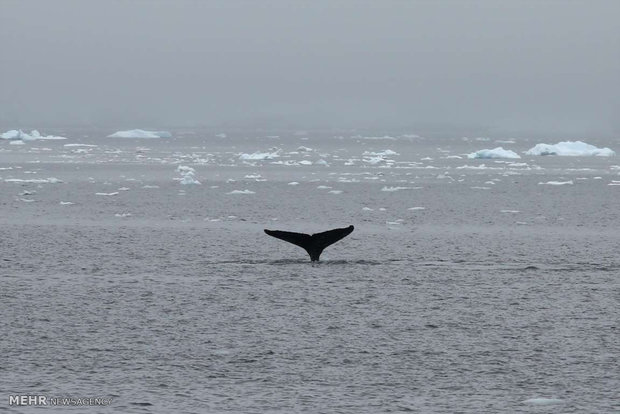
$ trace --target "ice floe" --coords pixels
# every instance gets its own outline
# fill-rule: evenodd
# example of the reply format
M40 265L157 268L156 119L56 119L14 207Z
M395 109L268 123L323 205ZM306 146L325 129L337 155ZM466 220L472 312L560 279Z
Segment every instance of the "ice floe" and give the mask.
M375 156L377 157L365 157L363 160L363 161L372 165L375 165L381 163L385 163L386 161L387 160L380 156ZM347 165L353 165L353 163L349 163L351 164L344 164Z
M185 185L200 185L201 183L194 177L195 171L193 167L179 165L176 170L177 172L181 173L180 184Z
M62 181L54 177L48 177L50 178L42 179L19 179L11 178L3 180L6 182L23 183L32 183L37 184L50 183L54 184L57 183L61 183Z
M22 141L45 140L63 140L68 139L65 137L50 135L45 136L40 134L38 130L32 130L29 135L21 130L10 130L6 132L1 134L0 133L0 138L8 140L17 140L16 142Z
M255 152L251 154L243 153L239 155L239 160L247 161L269 160L280 157L281 150L277 149L270 152Z
M540 182L537 184L542 185L557 185L555 186L564 185L572 185L575 183L571 180L567 181L556 181Z
M132 130L128 130L118 131L108 136L108 138L144 138L148 139L155 138L171 138L171 133L167 131L153 131L138 129L134 129Z
M379 156L383 157L388 156L398 155L400 154L390 149L386 149L386 150L375 152L366 151L361 155L366 156Z
M502 158L506 158L515 159L522 158L518 154L510 150L506 150L501 147L497 147L493 149L483 149L473 153L468 154L467 157L471 159L481 159Z
M541 143L537 145L525 152L526 155L544 155L571 156L614 156L615 152L608 148L599 148L581 141L565 141L552 145Z
M393 192L403 190L413 189L411 187L393 186L394 187L388 186L383 186L385 187L381 188L381 191L388 192Z
M493 167L489 167L484 164L482 164L475 166L465 165L461 166L457 166L456 169L460 169L477 170L500 170L503 168Z
M246 190L234 190L230 192L226 193L229 194L255 194L255 192L250 190L244 189Z

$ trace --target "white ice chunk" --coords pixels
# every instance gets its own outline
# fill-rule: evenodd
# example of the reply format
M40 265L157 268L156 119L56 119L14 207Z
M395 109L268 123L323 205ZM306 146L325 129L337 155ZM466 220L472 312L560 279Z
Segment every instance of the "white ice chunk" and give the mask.
M503 158L508 158L515 159L522 158L517 154L510 150L506 150L501 147L498 147L493 149L483 149L473 153L468 154L467 157L471 159L480 159Z
M6 182L23 183L37 183L35 184L50 183L54 184L57 183L61 183L62 181L54 177L50 177L46 179L7 179L3 180Z
M570 156L614 156L615 152L608 148L599 148L581 141L566 141L551 145L542 143L537 145L525 152L526 155L547 155Z
M273 152L265 152L263 153L259 152L255 152L251 154L243 153L239 155L239 160L250 161L265 160L269 160L280 157L280 150L277 150Z
M194 177L195 171L193 167L179 165L176 170L178 172L183 176L180 180L180 184L185 185L200 185L201 183Z
M99 193L95 193L95 195L102 196L114 196L119 194L119 192L103 193L105 192L97 192Z
M299 182L289 182L288 185L293 186L299 185Z
M250 190L244 189L246 190L234 190L230 192L226 193L229 194L255 194L255 192Z
M390 149L386 149L386 150L375 152L366 151L361 155L368 156L381 156L381 157L394 155L398 155L400 154Z
M391 187L385 186L380 190L382 191L389 192L393 192L403 190L411 189L411 187L407 187L395 186Z
M386 161L385 160L382 156L377 156L375 157L367 157L363 159L363 161L372 165L375 165Z
M180 184L185 185L199 185L201 184L198 180L194 178L193 173L188 173L190 174L185 174L180 181Z
M176 170L178 172L184 175L189 174L193 174L195 173L195 169L193 168L192 167L179 165Z
M537 184L542 185L557 185L555 186L564 185L572 185L575 183L571 180L567 181L556 181L540 182Z
M155 138L171 138L171 133L167 131L153 131L138 129L134 129L132 130L127 130L119 131L107 136L110 138L144 138L148 139Z

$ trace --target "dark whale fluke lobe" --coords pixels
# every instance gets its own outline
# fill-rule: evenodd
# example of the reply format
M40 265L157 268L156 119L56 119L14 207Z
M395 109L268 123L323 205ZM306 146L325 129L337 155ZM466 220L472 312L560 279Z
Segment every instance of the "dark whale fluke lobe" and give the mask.
M313 234L312 235L301 233L264 229L265 233L271 236L288 242L296 245L306 250L312 261L319 261L319 258L323 250L327 247L340 240L350 234L354 230L354 226L351 225L345 228L338 228L319 233Z

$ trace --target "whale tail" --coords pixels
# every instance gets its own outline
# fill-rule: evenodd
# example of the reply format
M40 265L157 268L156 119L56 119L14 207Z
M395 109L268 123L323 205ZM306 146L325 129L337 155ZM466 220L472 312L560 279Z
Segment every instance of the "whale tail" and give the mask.
M288 242L296 245L306 250L312 261L319 261L319 258L322 252L325 248L347 236L354 230L354 226L351 225L345 228L338 228L319 233L313 234L312 235L301 233L264 229L265 233L271 236Z

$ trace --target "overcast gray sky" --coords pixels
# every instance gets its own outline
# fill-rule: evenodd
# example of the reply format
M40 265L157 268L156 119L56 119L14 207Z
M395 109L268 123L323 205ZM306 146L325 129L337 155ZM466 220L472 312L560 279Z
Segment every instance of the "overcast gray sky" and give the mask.
M325 126L397 126L423 124L479 125L505 131L620 134L620 0L548 1L493 0L489 1L355 1L351 0L283 1L132 1L0 0L0 124L6 127L58 124L96 124L132 126L208 125L212 124L265 122Z

